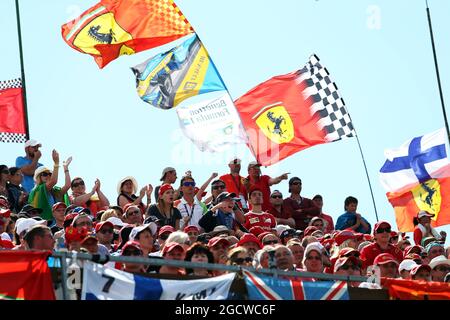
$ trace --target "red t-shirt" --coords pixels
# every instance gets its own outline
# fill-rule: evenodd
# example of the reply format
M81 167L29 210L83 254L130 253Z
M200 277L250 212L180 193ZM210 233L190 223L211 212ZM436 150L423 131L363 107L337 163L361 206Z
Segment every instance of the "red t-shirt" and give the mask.
M281 207L281 212L280 212L273 207L268 211L271 215L272 214L275 218L288 219L292 217L289 211L287 210L282 206Z
M327 226L325 228L325 233L332 233L332 232L334 229L334 225L333 218L331 216L324 213L322 213L318 216L323 219L327 222Z
M397 247L391 244L388 244L388 249L386 250L381 249L381 248L377 243L373 243L369 245L368 245L362 249L360 254L360 258L363 262L363 266L366 267L372 265L375 259L379 254L384 253L388 253L392 255L398 262L399 264L403 259L403 254L401 250Z
M264 229L269 231L276 226L276 222L275 218L272 214L265 212L260 213L256 213L250 211L250 212L246 213L245 216L245 220L244 227L248 229L248 230L253 227L258 226Z
M271 203L270 202L270 192L271 194L269 183L270 177L266 175L261 175L257 181L251 180L249 176L246 178L250 180L249 190L250 190L255 187L257 187L261 190L263 195L263 199L262 210L265 211L269 211L272 207Z
M243 177L239 176L235 177L230 174L225 174L227 175L222 175L219 179L223 181L224 181L226 188L227 192L231 193L235 193L239 198L243 197L245 202L247 201L248 199L247 192L245 187L242 181ZM241 208L244 207L246 208L247 204L245 203L243 207L242 204L241 202Z

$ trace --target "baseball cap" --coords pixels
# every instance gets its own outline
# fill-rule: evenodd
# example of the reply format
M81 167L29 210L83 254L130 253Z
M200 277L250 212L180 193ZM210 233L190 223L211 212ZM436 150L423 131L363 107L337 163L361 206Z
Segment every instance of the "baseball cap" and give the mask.
M419 251L416 253L420 253L424 250L423 249L421 246L415 245L414 246L410 245L411 246L407 246L404 250L404 254L405 256L414 252L411 252L416 249Z
M377 255L375 259L373 264L376 265L386 264L392 262L393 262L397 265L399 264L397 261L391 254L387 253L383 253L378 255Z
M101 228L106 225L111 227L112 229L114 226L114 224L110 221L102 221L104 222L100 222L96 224L95 228L95 232L98 233Z
M189 225L185 227L184 226L183 232L188 233L190 231L195 231L199 232L199 228L197 226L193 225Z
M322 255L324 247L318 242L313 242L309 244L308 244L305 249L304 256L305 257L312 251L316 251L321 255Z
M140 233L146 229L148 229L152 235L153 236L156 234L157 230L157 226L155 223L151 222L149 223L144 225L138 226L133 228L129 236L130 241L131 240L135 240L135 239L139 233Z
M263 247L261 243L257 237L254 234L250 233L246 233L242 235L237 245L237 246L241 246L246 243L250 243L252 242L256 243L259 247L261 250Z
M142 250L140 246L139 242L130 240L129 242L128 240L122 248L121 255L123 255L123 254L127 248L131 248L129 247L135 248L141 251L142 253Z
M0 216L5 218L9 218L11 214L11 211L8 209L0 209Z
M261 165L260 163L256 161L253 161L248 164L248 169L249 169L253 167L260 167Z
M361 240L363 236L361 233L356 233L352 231L348 230L343 230L336 234L336 235L334 238L334 240L338 246L342 244L345 241L349 239Z
M159 188L158 195L159 197L163 197L162 196L166 191L170 190L174 190L172 186L173 185L168 184L164 184Z
M171 233L176 231L175 230L172 226L168 225L164 225L166 226L162 226L159 230L158 233L158 237L162 235L162 234L167 232Z
M46 225L47 221L45 220L41 220L39 221L32 218L19 218L16 222L16 231L19 236L22 232L26 231L26 232L34 226L37 225Z
M418 218L419 219L423 217L434 217L435 215L423 210L421 211L419 211L417 216Z
M165 254L170 252L177 248L181 249L184 253L184 249L182 245L176 242L172 242L165 244L163 249L162 252L163 257Z
M414 260L406 259L401 262L398 268L398 271L401 272L405 270L407 271L411 271L412 269L418 265Z
M416 265L416 266L412 268L410 272L411 276L415 275L419 270L424 269L429 270L427 271L431 272L431 267L428 265L420 264L422 265Z
M29 217L29 213L32 211L36 211L40 214L44 211L40 208L37 208L29 204L28 204L24 206L19 213L19 214L23 214Z
M339 252L339 257L346 257L351 255L349 254L354 254L359 257L360 256L360 252L354 248L346 247L347 248L342 248Z
M290 178L288 183L290 186L293 182L298 181L302 182L302 180L298 177L293 177L291 178Z
M12 242L11 240L1 239L0 240L0 248L9 249L11 249L15 247L15 246Z
M164 179L165 174L172 171L176 171L176 169L172 167L167 167L163 169L161 176L160 181L163 181Z
M223 192L219 194L216 199L216 203L219 203L223 201L228 198L234 199L236 198L236 194L235 193Z
M349 261L356 265L361 265L361 261L355 257L353 256L349 256L351 257L342 257L337 259L334 266L334 272L336 272L344 265Z
M120 218L116 217L111 217L106 220L107 222L111 222L113 225L114 226L118 226L123 227L125 224L124 223Z
M89 240L95 240L95 242L98 242L98 238L97 240L96 235L95 233L89 233L81 240L81 244L82 244L88 241Z
M214 246L220 242L224 242L222 243L226 246L229 246L230 244L228 240L226 238L222 237L213 237L208 241L208 245L206 245L210 248Z
M434 258L430 261L429 265L433 270L436 266L441 265L449 265L450 267L450 259L448 259L443 255L441 255Z
M231 159L230 160L228 164L240 164L241 162L241 160L239 159L240 158L234 157Z
M385 226L386 227L391 228L391 225L386 221L380 221L376 223L373 230L373 234L376 234L376 232L381 226Z
M320 229L316 228L318 227L312 226L308 226L304 231L304 236L309 236L314 232Z
M425 248L426 253L429 254L430 250L434 247L443 247L441 248L445 247L441 244L437 242L432 242L428 244Z
M28 139L25 143L25 148L29 147L33 147L37 146L41 147L42 146L38 141L31 139L29 141Z
M61 202L59 202L55 203L52 207L52 211L56 210L57 208L62 207L67 208L67 205L65 203Z
M221 233L227 233L228 236L229 234L230 236L231 232L225 225L219 225L215 227L214 228L211 232L208 233L212 236L210 237L215 237L217 235Z
M280 235L280 239L283 239L289 236L294 236L296 232L296 229L290 228L283 230Z

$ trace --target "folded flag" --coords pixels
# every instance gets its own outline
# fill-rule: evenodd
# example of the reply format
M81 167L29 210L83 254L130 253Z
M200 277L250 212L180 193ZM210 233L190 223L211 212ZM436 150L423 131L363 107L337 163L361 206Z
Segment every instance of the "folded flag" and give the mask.
M67 44L79 51L93 56L98 66L102 68L115 59L124 54L129 55L163 45L193 32L192 28L179 9L172 0L101 0L98 4L84 12L80 17L62 26L62 35Z
M315 145L339 140L345 137L354 137L354 131L349 114L334 82L331 81L328 71L319 63L319 59L316 55L312 55L308 63L300 70L284 75L277 76L257 86L235 101L235 105L239 112L244 126L247 131L252 151L260 164L271 165L297 152Z
M169 280L143 277L90 262L85 262L83 276L82 299L85 300L225 300L228 296L229 291L235 275L234 273L211 278L196 280Z
M171 109L187 98L209 92L226 90L222 80L218 72L203 45L196 35L194 35L179 45L166 52L159 54L132 68L136 78L136 85L138 94L142 100L158 108L165 109Z
M430 222L433 227L450 224L450 162L448 156L448 149L446 132L443 128L432 133L410 139L398 148L385 150L386 161L380 170L380 180L387 193L387 198L394 208L398 227L400 232L412 232L414 228L413 219L419 211L424 210L435 215Z
M247 271L243 271L247 288L248 294L250 300L349 300L349 296L346 282L340 281L321 281L315 282L295 280L291 280L260 275Z
M23 103L22 88L22 83L20 78L16 79L4 81L0 81L0 142L11 143L22 143L26 141L26 130L25 117L26 117Z
M17 300L55 300L55 296L50 269L47 264L47 258L51 252L44 252L0 250L0 299Z
M220 97L191 104L187 103L181 106L176 109L180 126L183 132L201 151L218 152L222 152L234 144L246 143L246 136L241 124L241 121L232 100L227 91L223 91Z
M391 299L400 300L450 300L450 283L432 282L428 282L402 279L382 278L382 286L388 289L389 295Z

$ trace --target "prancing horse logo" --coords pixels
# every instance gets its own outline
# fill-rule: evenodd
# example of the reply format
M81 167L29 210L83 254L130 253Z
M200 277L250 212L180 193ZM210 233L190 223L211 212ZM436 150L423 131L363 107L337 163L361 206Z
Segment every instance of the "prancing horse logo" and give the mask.
M256 119L256 123L263 133L272 141L278 144L287 143L291 141L294 137L294 126L289 114L286 110L284 106L280 102L263 107L252 119Z

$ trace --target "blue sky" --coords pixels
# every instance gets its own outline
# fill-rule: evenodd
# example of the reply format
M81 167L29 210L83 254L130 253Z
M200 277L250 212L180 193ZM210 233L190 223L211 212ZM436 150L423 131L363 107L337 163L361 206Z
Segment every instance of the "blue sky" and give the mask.
M435 73L424 0L418 0L318 0L244 0L177 0L177 4L193 26L209 52L234 99L271 77L300 69L313 53L317 54L340 89L360 139L371 180L380 219L395 223L394 215L378 177L378 172L384 162L384 149L397 147L410 138L437 130L444 125ZM158 184L162 169L167 166L175 166L180 177L186 170L191 170L198 183L202 183L213 172L228 173L227 161L233 152L239 154L243 160L242 174L246 174L246 164L253 159L246 146L241 146L225 154L202 153L180 133L175 111L158 110L142 102L136 94L134 76L129 68L172 46L168 45L131 56L120 57L101 71L90 56L75 51L62 40L60 26L96 4L97 0L20 0L29 118L31 137L43 143L43 163L51 166L51 149L58 149L62 159L72 155L71 176L83 176L89 188L97 177L102 181L102 188L113 204L117 200L116 185L121 178L128 175L135 176L140 186L146 183ZM359 212L373 224L376 220L368 185L356 139L352 138L307 149L263 170L264 174L276 176L286 172L303 179L303 196L311 197L318 193L323 194L325 205L324 210L336 219L343 211L343 200L351 194L359 199ZM20 76L20 66L14 0L2 0L0 4L0 79L4 80ZM446 0L429 0L445 100L450 104L450 45L448 41L450 2ZM23 154L23 146L16 144L0 144L1 162L12 166L17 156ZM287 181L275 187L287 195ZM450 233L449 226L442 228Z

